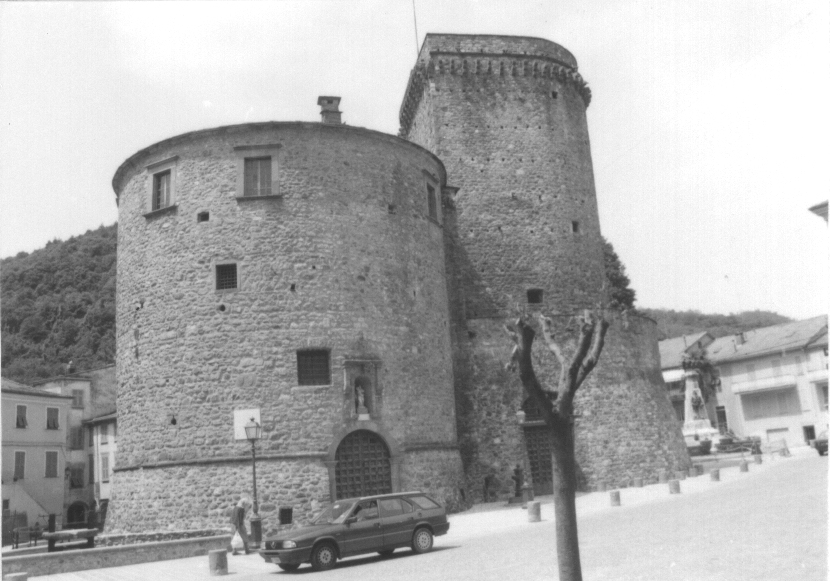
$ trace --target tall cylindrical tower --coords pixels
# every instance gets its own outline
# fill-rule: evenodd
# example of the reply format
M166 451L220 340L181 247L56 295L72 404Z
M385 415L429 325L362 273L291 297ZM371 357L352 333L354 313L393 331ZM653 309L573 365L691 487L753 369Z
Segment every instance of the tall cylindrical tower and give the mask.
M324 500L406 489L426 489L453 506L461 484L461 464L457 447L443 234L445 169L432 153L397 137L339 124L336 119L326 123L258 123L205 130L174 137L137 152L119 168L113 181L119 204L117 313L118 455L108 531L136 531L223 526L225 510L251 488L250 444L234 437L234 412L259 408L264 431L258 446L257 485L265 529L276 524L277 507L293 506L299 519ZM328 101L323 110L338 109Z
M532 413L523 430L518 429L515 414L525 403L518 381L502 369L510 346L501 328L506 319L522 311L541 311L553 316L561 337L567 336L568 320L582 309L595 307L602 296L604 264L586 115L591 93L578 71L576 60L566 49L550 41L535 38L482 35L427 34L412 74L400 112L401 135L433 151L443 160L457 192L447 219L447 247L459 436L470 488L492 487L506 491L514 464L523 462L530 466L538 493L547 491L550 483L548 440ZM615 421L603 428L600 440L590 418L577 423L577 431L586 433L578 450L583 482L620 480L627 474L689 463L677 428L660 398L659 361L651 357L656 347L647 320L613 327L601 366L578 396L577 404L593 418L615 417L611 409L596 413L597 402L613 390L629 394L624 414L634 408L657 418L646 434L628 422ZM587 444L593 442L655 441L674 432L667 452L651 465L638 457L626 466L625 454L619 462L605 462L618 448ZM639 354L634 360L648 367L631 374L630 364L612 355L633 350ZM556 388L552 365L541 365L551 388Z

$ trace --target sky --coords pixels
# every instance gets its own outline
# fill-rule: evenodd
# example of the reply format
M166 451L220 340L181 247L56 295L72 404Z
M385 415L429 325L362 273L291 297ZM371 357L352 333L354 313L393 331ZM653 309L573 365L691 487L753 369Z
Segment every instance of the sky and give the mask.
M637 1L633 0L307 0L243 2L0 2L0 257L13 256L118 220L111 179L119 165L133 153L164 138L203 128L254 121L319 121L318 95L340 95L344 122L397 135L398 111L418 48L427 32L519 35L547 38L572 51L594 95L587 112L602 233L615 247L637 292L637 306L725 314L762 308L798 319L827 313L830 284L828 225L807 208L828 199L830 188L830 18L826 1L800 0Z

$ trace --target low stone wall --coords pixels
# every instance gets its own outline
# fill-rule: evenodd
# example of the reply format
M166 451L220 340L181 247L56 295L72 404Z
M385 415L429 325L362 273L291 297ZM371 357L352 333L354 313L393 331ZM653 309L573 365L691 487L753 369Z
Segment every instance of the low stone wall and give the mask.
M229 529L202 529L198 530L178 531L160 531L141 533L108 534L98 535L95 540L96 547L104 547L152 543L190 539L221 536L230 534Z
M4 557L2 561L2 572L4 576L12 573L27 572L31 577L70 572L120 566L206 555L211 550L228 548L232 535L225 535L156 542L128 544L91 549L69 550L43 554ZM118 535L137 537L141 535Z

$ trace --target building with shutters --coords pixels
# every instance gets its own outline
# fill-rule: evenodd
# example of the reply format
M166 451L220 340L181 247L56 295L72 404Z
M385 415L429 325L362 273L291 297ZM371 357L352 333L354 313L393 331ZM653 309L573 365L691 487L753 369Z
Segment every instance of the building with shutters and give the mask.
M564 337L574 314L600 301L604 270L586 119L590 93L570 52L553 42L523 37L429 34L405 90L399 137L341 123L340 97L320 96L322 123L265 122L206 129L172 137L137 152L119 167L112 181L119 208L117 305L118 463L114 470L107 530L116 532L223 526L226 511L251 484L250 444L234 439L234 411L259 409L264 434L257 448L257 485L265 530L275 525L279 506L292 506L301 520L322 502L350 496L415 489L427 491L453 509L483 498L485 488L502 497L510 492L513 466L524 463L538 492L551 489L549 442L516 377L503 370L511 348L501 326L517 309L553 314ZM637 316L618 317L614 320L600 364L578 395L576 426L580 485L617 484L689 466L689 459L660 375L655 323ZM546 362L541 374L555 373Z

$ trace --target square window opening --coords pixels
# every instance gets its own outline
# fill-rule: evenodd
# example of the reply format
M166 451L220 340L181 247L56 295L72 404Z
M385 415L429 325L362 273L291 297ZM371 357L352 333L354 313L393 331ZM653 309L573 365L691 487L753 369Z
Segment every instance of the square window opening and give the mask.
M209 221L210 215L209 217L209 212L201 212L197 214L197 221L198 223L205 222Z
M237 264L224 264L216 266L216 290L223 290L236 289L238 284L237 275Z
M297 352L297 359L298 381L298 385L329 385L331 381L329 358L329 352L326 350L307 350Z
M541 304L543 301L543 289L527 289L527 302L530 304Z
M576 233L575 234L580 232L580 223L577 221L572 221L571 224L572 229L572 233Z

